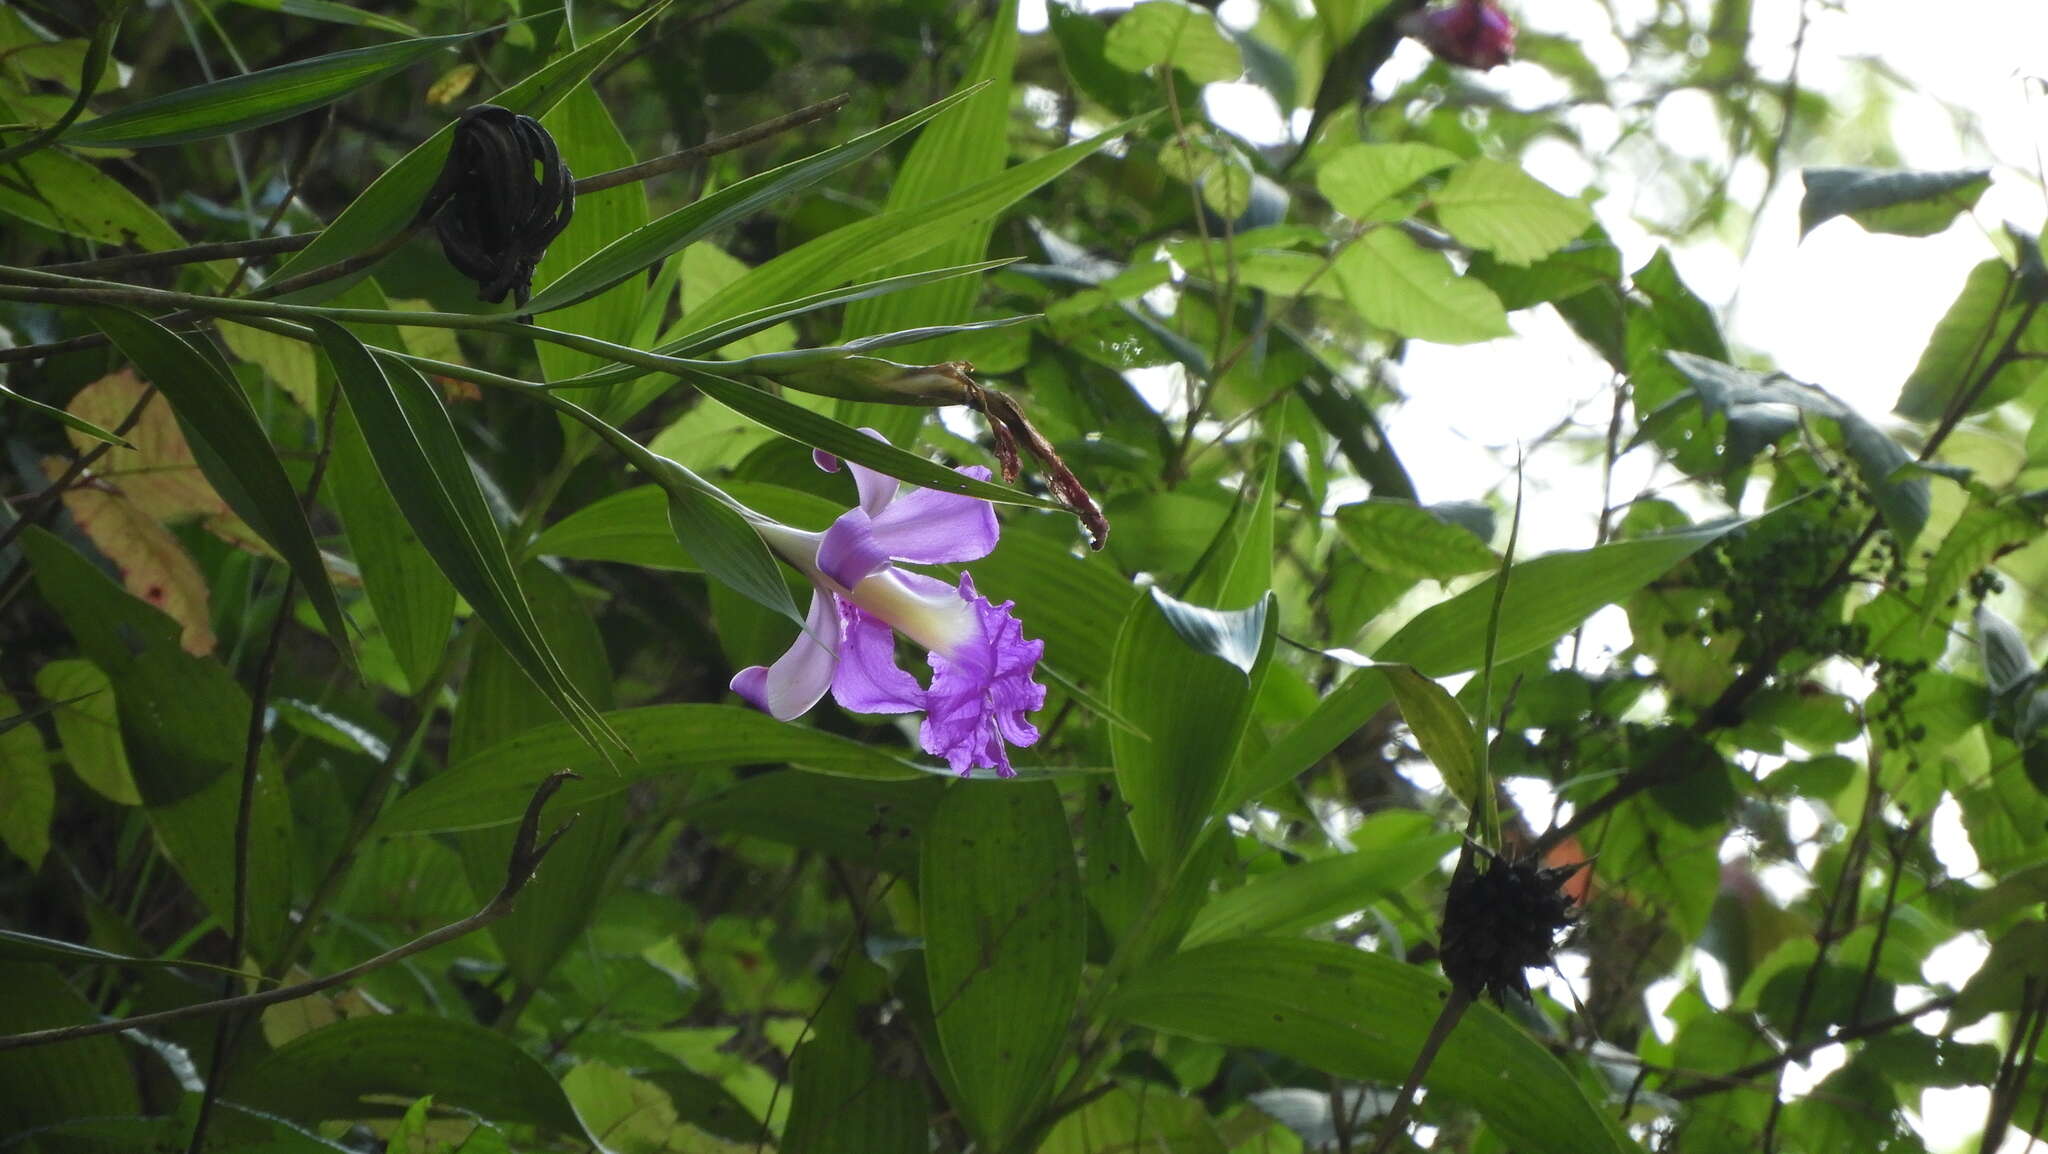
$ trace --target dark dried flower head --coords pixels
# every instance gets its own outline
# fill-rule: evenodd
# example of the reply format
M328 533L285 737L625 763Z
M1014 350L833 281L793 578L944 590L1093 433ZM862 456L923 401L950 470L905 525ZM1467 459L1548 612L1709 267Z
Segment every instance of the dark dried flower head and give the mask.
M1484 70L1506 63L1513 55L1516 33L1514 22L1491 0L1456 0L1451 4L1413 15L1403 24L1403 30L1423 43L1440 59L1466 67Z
M479 298L497 304L511 293L522 306L529 297L534 270L553 239L568 225L574 211L574 181L552 138L536 120L493 105L478 105L465 110L457 124L448 157L437 183L421 207L421 219L432 218L446 258L457 270L479 283Z
M1446 975L1458 989L1475 998L1484 991L1500 1005L1509 991L1528 998L1527 968L1551 966L1558 933L1574 924L1573 902L1562 886L1585 862L1552 869L1541 868L1533 859L1512 860L1475 848L1473 867L1455 875L1447 896L1442 931L1441 962Z

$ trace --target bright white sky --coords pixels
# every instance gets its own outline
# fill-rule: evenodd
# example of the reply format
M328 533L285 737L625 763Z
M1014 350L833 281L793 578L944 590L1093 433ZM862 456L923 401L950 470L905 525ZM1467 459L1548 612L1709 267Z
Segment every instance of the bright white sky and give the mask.
M1811 18L1799 64L1801 85L1830 95L1841 115L1884 101L1901 164L1920 169L1991 167L1995 179L1974 213L1936 237L1913 239L1867 234L1849 220L1832 221L1799 240L1800 166L1874 163L1861 136L1838 126L1791 140L1784 178L1763 205L1754 236L1717 237L1674 253L1681 275L1722 313L1730 341L1884 422L1927 337L2005 221L2041 232L2048 213L2038 174L2048 126L2048 0L1804 0ZM1383 417L1424 502L1472 499L1511 482L1515 448L1572 416L1604 425L1612 374L1546 307L1514 315L1517 338L1461 348L1412 342L1397 377L1408 400ZM1599 472L1571 447L1553 444L1528 464L1524 545L1531 552L1586 546L1600 505ZM1631 269L1651 257L1659 243L1637 220L1663 215L1655 184L1619 153L1599 176L1606 193L1595 207ZM1504 6L1528 29L1572 36L1609 77L1624 74L1628 59L1599 0L1505 0ZM1262 90L1239 84L1210 86L1206 102L1213 120L1257 144L1288 142L1306 121L1305 110L1285 117ZM1974 1149L1989 1097L1985 1089L1930 1090L1919 1103L1923 1134L1934 1151ZM1726 161L1721 131L1707 97L1692 92L1665 99L1653 128L1662 142L1710 161ZM1766 81L1781 83L1791 63L1803 0L1755 0L1752 58ZM1533 173L1567 194L1579 194L1596 176L1577 149L1540 145L1525 159ZM1518 106L1541 106L1567 94L1542 68L1516 63L1485 77ZM1982 941L1965 937L1938 950L1925 971L1929 981L1960 982L1983 962ZM1959 877L1974 873L1976 864L1953 812L1935 822L1936 851ZM1614 480L1618 500L1672 477L1642 451L1625 459ZM1755 207L1765 188L1764 166L1753 158L1738 165L1730 184L1736 203ZM1613 142L1620 124L1605 108L1572 114L1595 149ZM1787 1089L1801 1093L1843 1060L1838 1048L1788 1072ZM1382 71L1381 91L1423 66L1424 52L1409 42ZM1251 0L1225 0L1219 15L1241 28L1256 14ZM1646 19L1654 0L1613 0L1625 23ZM1025 31L1044 28L1044 0L1024 0ZM2030 1144L2015 1131L2000 1154L2018 1154ZM1128 0L1084 0L1089 10L1126 7ZM1924 993L1903 990L1901 1008ZM1979 1026L1965 1036L1996 1038ZM1710 990L1719 976L1701 967ZM1710 0L1687 0L1703 14Z

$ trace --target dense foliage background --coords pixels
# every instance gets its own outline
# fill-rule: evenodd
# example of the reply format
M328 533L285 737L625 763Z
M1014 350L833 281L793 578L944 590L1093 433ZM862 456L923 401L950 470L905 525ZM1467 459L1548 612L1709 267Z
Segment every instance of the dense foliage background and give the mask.
M19 0L0 9L0 414L7 452L0 553L0 1150L824 1152L1882 1151L2030 1149L2048 1114L2037 1049L2047 1021L2048 689L2032 656L2042 617L2048 270L2031 221L1978 220L1991 171L1896 172L1881 107L1837 104L1757 65L1748 2L1609 5L1593 34L1517 9L1516 65L1493 71L1508 24L1488 3L1152 1L1113 11L923 0L533 4ZM1043 644L1035 742L1015 724L963 781L916 714L749 708L728 683L840 623L815 531L880 504L875 474L820 470L813 448L903 479L898 516L942 526L903 571L971 581ZM1800 228L1920 237L1981 225L1981 258L1885 417L1775 371L1768 351L1733 347L1672 251L1752 244L1757 186L1803 185ZM1408 365L1432 347L1507 342L1538 325L1579 345L1605 392L1584 418L1532 428L1453 504L1420 504L1392 426ZM537 117L577 179L671 158L583 189L524 299L488 304L419 220L463 109L486 100ZM1441 974L1529 933L1499 902L1445 932L1445 892L1496 853L1555 867L1578 921L1533 994L1471 1004ZM999 502L1001 542L984 558L916 485ZM473 228L532 165L524 154L454 194ZM1712 147L1678 148L1651 121L1674 99L1710 110ZM1257 145L1213 122L1270 99L1290 140ZM1590 175L1569 197L1524 169L1538 150ZM1508 407L1522 380L1461 380L1459 405ZM886 616L936 703L925 651L945 644ZM1585 523L1575 548L1533 556L1522 542Z

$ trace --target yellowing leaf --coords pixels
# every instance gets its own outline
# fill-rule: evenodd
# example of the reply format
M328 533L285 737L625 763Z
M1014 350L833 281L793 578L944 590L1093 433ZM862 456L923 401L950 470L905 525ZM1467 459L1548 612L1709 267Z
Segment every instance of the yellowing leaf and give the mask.
M429 105L437 107L451 104L470 89L479 73L478 67L472 63L461 63L452 67L442 74L427 90L426 99Z
M138 508L159 521L226 515L228 507L201 473L172 411L161 396L150 396L139 420L126 436L135 449L111 448L92 468L96 479L119 490ZM72 414L107 429L118 428L144 394L148 386L131 370L123 369L84 386L66 407ZM76 450L82 454L100 442L74 430L69 434Z
M1472 247L1489 250L1505 264L1526 265L1541 259L1579 236L1595 219L1586 204L1559 194L1514 165L1482 157L1457 168L1432 200L1440 223L1460 241Z
M1481 282L1457 275L1443 253L1425 251L1397 228L1376 228L1342 252L1334 270L1349 302L1366 320L1403 336L1449 344L1473 343L1511 334L1500 300Z
M33 724L21 724L0 734L0 842L37 871L49 848L49 826L54 813L54 787L40 730ZM22 712L14 698L0 692L0 718L13 718Z
M223 322L218 328L228 347L239 360L258 366L307 413L318 413L315 355L309 345L271 332Z
M216 640L210 625L207 585L193 561L162 523L139 504L122 493L88 481L64 491L64 504L88 539L120 570L125 589L175 619L182 626L181 647L200 657L212 653ZM61 472L62 462L53 458L45 462L46 472Z

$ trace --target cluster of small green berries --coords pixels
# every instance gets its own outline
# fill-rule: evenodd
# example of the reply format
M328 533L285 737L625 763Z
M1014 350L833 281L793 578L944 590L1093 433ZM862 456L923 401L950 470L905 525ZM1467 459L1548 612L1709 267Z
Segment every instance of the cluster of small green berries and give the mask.
M1971 600L1980 603L1995 594L2004 592L2006 586L2004 580L1995 570L1987 568L1976 572L1968 581L1968 593Z
M1872 695L1867 721L1884 749L1909 750L1907 767L1910 772L1919 768L1918 757L1910 751L1928 737L1925 725L1909 720L1910 700L1918 694L1918 676L1932 667L1930 660L1888 660L1879 666L1876 673L1878 692Z
M1702 583L1719 589L1727 603L1708 614L1708 624L1715 633L1740 632L1735 659L1747 665L1793 649L1815 654L1859 655L1867 644L1867 631L1857 624L1840 620L1839 603L1826 587L1838 571L1843 556L1859 542L1858 518L1841 515L1851 502L1847 498L1834 505L1824 505L1801 517L1795 509L1730 535L1715 549L1704 553L1695 561Z

